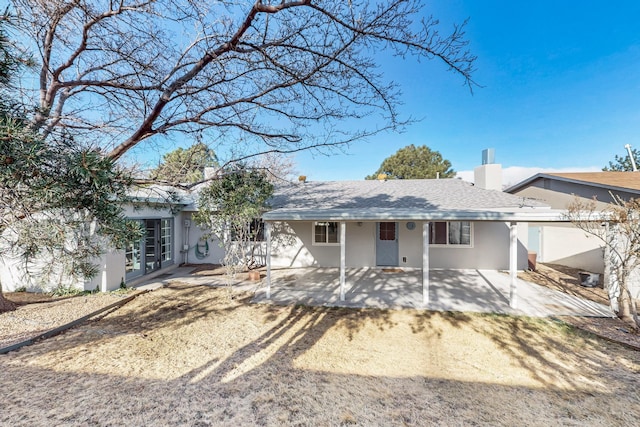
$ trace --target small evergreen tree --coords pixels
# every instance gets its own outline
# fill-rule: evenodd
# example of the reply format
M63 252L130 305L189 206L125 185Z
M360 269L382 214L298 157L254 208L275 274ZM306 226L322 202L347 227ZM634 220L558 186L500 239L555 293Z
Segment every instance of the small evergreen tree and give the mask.
M230 280L238 273L252 267L255 262L253 256L256 243L260 236L259 218L267 207L267 201L273 193L274 188L265 175L264 171L241 168L227 172L200 191L198 202L198 212L194 214L194 221L200 226L209 230L211 234L220 242L226 253L222 261Z

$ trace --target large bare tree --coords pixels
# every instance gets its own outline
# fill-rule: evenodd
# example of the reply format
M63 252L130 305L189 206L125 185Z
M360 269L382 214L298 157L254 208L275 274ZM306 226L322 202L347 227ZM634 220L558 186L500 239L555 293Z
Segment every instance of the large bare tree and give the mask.
M404 125L395 110L400 96L396 85L379 71L377 57L383 52L426 60L436 59L459 76L470 89L474 86L472 74L475 57L468 52L462 24L444 35L439 32L439 21L426 15L421 1L336 1L292 0L270 1L138 0L12 0L26 42L38 50L40 66L36 75L37 93L32 101L39 105L32 124L45 138L63 129L99 145L113 159L118 159L141 143L178 133L195 133L209 141L232 142L234 155L239 158L266 152L294 152L302 149L327 147L347 143L379 131ZM357 119L374 114L380 115L377 129L359 128Z

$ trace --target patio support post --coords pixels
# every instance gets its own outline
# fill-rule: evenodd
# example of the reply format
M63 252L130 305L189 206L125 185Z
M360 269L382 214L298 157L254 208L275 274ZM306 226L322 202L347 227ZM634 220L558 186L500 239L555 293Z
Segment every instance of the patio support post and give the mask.
M423 248L422 271L422 282L423 304L426 305L429 303L429 239L429 222L423 222L422 236L423 238Z
M517 280L517 222L510 222L510 254L509 259L510 281L510 296L509 303L511 308L517 308L517 290L516 286Z
M272 222L265 222L265 226L266 250L266 298L270 300L271 290L271 236Z
M345 301L345 282L346 254L346 222L342 221L340 224L340 301Z

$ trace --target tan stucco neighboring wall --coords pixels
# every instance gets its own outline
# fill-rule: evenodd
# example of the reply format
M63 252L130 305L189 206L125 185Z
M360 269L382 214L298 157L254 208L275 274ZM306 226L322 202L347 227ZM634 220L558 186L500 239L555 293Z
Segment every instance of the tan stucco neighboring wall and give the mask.
M593 236L589 236L584 232L569 224L560 224L556 225L546 225L540 228L542 229L541 249L537 259L541 262L559 264L595 273L604 273L604 254L601 241Z
M552 224L540 225L541 231L540 253L538 255L538 261L563 265L596 273L604 273L604 259L601 240L589 235L570 224L565 224ZM612 199L608 190L575 183L551 180L545 178L534 181L528 186L512 193L512 194L545 202L555 209L566 209L577 197L584 201L596 200L596 209L604 209ZM629 197L629 194L621 193L621 197Z
M608 189L593 187L567 182L555 181L544 178L531 183L527 186L516 191L512 191L511 194L540 201L550 205L554 209L566 209L577 197L585 201L596 200L596 206L599 210L604 208L613 200ZM631 194L623 192L613 193L625 199L632 197Z

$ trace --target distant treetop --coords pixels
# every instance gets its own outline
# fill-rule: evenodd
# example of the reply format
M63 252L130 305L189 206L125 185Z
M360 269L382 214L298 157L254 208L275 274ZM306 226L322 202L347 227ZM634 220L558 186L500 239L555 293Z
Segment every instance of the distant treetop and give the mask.
M451 167L450 161L444 159L440 153L432 150L425 145L417 147L412 144L399 150L394 154L384 160L378 170L364 179L370 180L377 179L379 175L383 174L387 175L389 179L417 179L446 178L451 178L455 177L456 173Z
M602 169L604 171L633 171L632 163L630 158L628 154L624 156L615 155L614 161L610 161L609 164ZM637 165L640 158L640 151L632 148L632 153Z
M201 141L186 149L179 148L164 155L160 164L150 172L150 179L167 183L176 184L192 184L200 182L204 179L204 167L218 166L218 162L214 151Z

